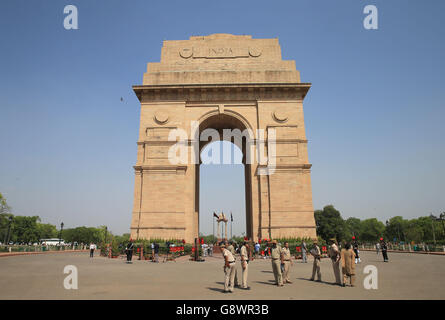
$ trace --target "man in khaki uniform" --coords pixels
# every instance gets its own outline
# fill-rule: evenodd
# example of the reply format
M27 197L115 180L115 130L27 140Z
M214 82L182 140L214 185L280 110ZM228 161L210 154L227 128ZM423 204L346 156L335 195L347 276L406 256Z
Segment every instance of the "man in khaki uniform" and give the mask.
M333 238L331 240L330 238L331 245L329 251L329 256L332 262L333 268L336 284L341 285L340 264L341 257L340 252L337 245L336 240L337 239Z
M316 272L317 274L317 282L321 282L321 276L320 265L321 253L320 249L318 245L318 241L314 241L313 243L314 247L313 248L310 252L313 257L314 257L313 268L312 276L310 280L313 281L314 281Z
M288 242L285 242L284 246L286 247L282 248L282 263L284 267L283 279L283 283L292 283L289 279L289 275L290 267L292 264L290 251Z
M232 253L233 257L236 257L236 251L233 245L233 242L231 241L229 241L229 245L227 247L227 241L226 243L227 249ZM234 286L239 287L239 283L237 275L237 268L235 265L235 273L234 282Z
M341 251L341 261L343 276L343 287L347 286L346 285L347 279L349 276L351 288L352 287L354 287L355 281L355 259L356 257L354 252L352 248L351 247L350 243L347 243Z
M246 290L250 290L250 287L247 286L248 269L249 257L248 253L249 251L249 244L245 241L242 246L240 250L240 254L242 270L242 284L241 288Z
M234 282L235 272L235 258L230 251L226 248L225 244L221 244L221 248L224 259L224 267L223 267L225 275L224 289L224 293L233 292L234 286L233 287Z
M276 283L279 286L283 286L283 282L281 270L282 252L281 247L277 245L277 241L273 239L272 244L271 253L272 267Z

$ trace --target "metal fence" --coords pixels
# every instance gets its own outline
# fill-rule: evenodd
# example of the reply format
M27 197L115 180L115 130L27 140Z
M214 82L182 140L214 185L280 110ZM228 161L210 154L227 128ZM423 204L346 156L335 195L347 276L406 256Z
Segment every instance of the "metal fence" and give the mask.
M79 250L83 250L88 249L88 245L63 246L51 245L46 246L44 245L2 245L4 246L0 246L0 252L35 252L58 251Z
M445 245L439 245L420 243L422 244L409 244L391 243L387 243L387 247L389 251L390 250L405 252L426 252L424 253L433 252L445 252ZM363 244L359 246L363 249L373 250L377 251L376 245L374 244Z

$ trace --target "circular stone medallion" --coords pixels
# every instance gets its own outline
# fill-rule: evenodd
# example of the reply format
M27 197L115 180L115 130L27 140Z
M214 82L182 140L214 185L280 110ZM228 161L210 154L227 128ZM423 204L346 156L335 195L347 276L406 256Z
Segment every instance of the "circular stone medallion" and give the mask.
M250 56L255 57L259 57L261 55L262 51L260 48L253 47L249 47L249 52Z
M287 121L288 117L286 113L282 110L278 109L274 111L272 116L275 121L279 122L283 122Z
M168 122L169 118L168 114L166 112L162 111L157 111L154 116L154 120L159 124L164 124Z
M193 52L192 48L183 48L179 50L179 53L181 57L186 59L191 57L193 53Z

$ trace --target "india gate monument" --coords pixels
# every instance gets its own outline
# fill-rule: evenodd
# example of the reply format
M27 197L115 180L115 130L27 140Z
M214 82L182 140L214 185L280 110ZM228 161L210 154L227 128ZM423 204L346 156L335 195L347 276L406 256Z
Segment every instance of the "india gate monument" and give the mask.
M245 133L241 147L245 173L246 235L251 239L266 238L301 237L316 238L310 174L303 111L303 101L312 84L301 82L294 60L282 60L278 39L255 39L247 35L215 34L206 36L191 36L189 40L163 41L160 62L149 63L141 85L132 86L141 104L139 139L137 143L137 161L134 167L135 174L134 204L132 213L131 234L132 239L184 239L189 244L199 235L199 177L200 165L199 154L204 146L211 141L208 136L203 140L201 134L208 128L220 133L220 139L233 141L222 133L227 129ZM186 161L171 161L172 147L179 145L187 154ZM188 137L171 139L172 133L179 129L188 133ZM261 161L256 159L261 150L267 156ZM249 161L253 153L255 160Z

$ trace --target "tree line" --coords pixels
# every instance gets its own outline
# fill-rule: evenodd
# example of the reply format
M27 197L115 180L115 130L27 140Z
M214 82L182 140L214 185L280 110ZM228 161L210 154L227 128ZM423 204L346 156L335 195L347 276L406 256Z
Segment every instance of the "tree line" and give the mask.
M317 235L326 241L331 238L335 238L339 241L346 241L351 240L353 236L360 242L375 242L384 237L385 241L410 243L409 242L419 243L423 242L428 243L445 243L445 213L441 213L439 217L433 215L420 217L413 219L405 219L399 215L391 218L384 223L375 218L366 219L362 220L354 217L343 219L339 211L332 205L327 205L321 210L314 211L317 231Z
M0 192L0 242L27 243L38 243L40 239L59 238L63 239L67 243L82 243L86 244L93 243L101 243L107 240L110 241L114 237L112 233L108 231L106 226L94 227L87 227L83 226L72 228L62 229L57 229L56 225L46 223L42 223L39 216L16 216L11 213L11 210L2 194Z

